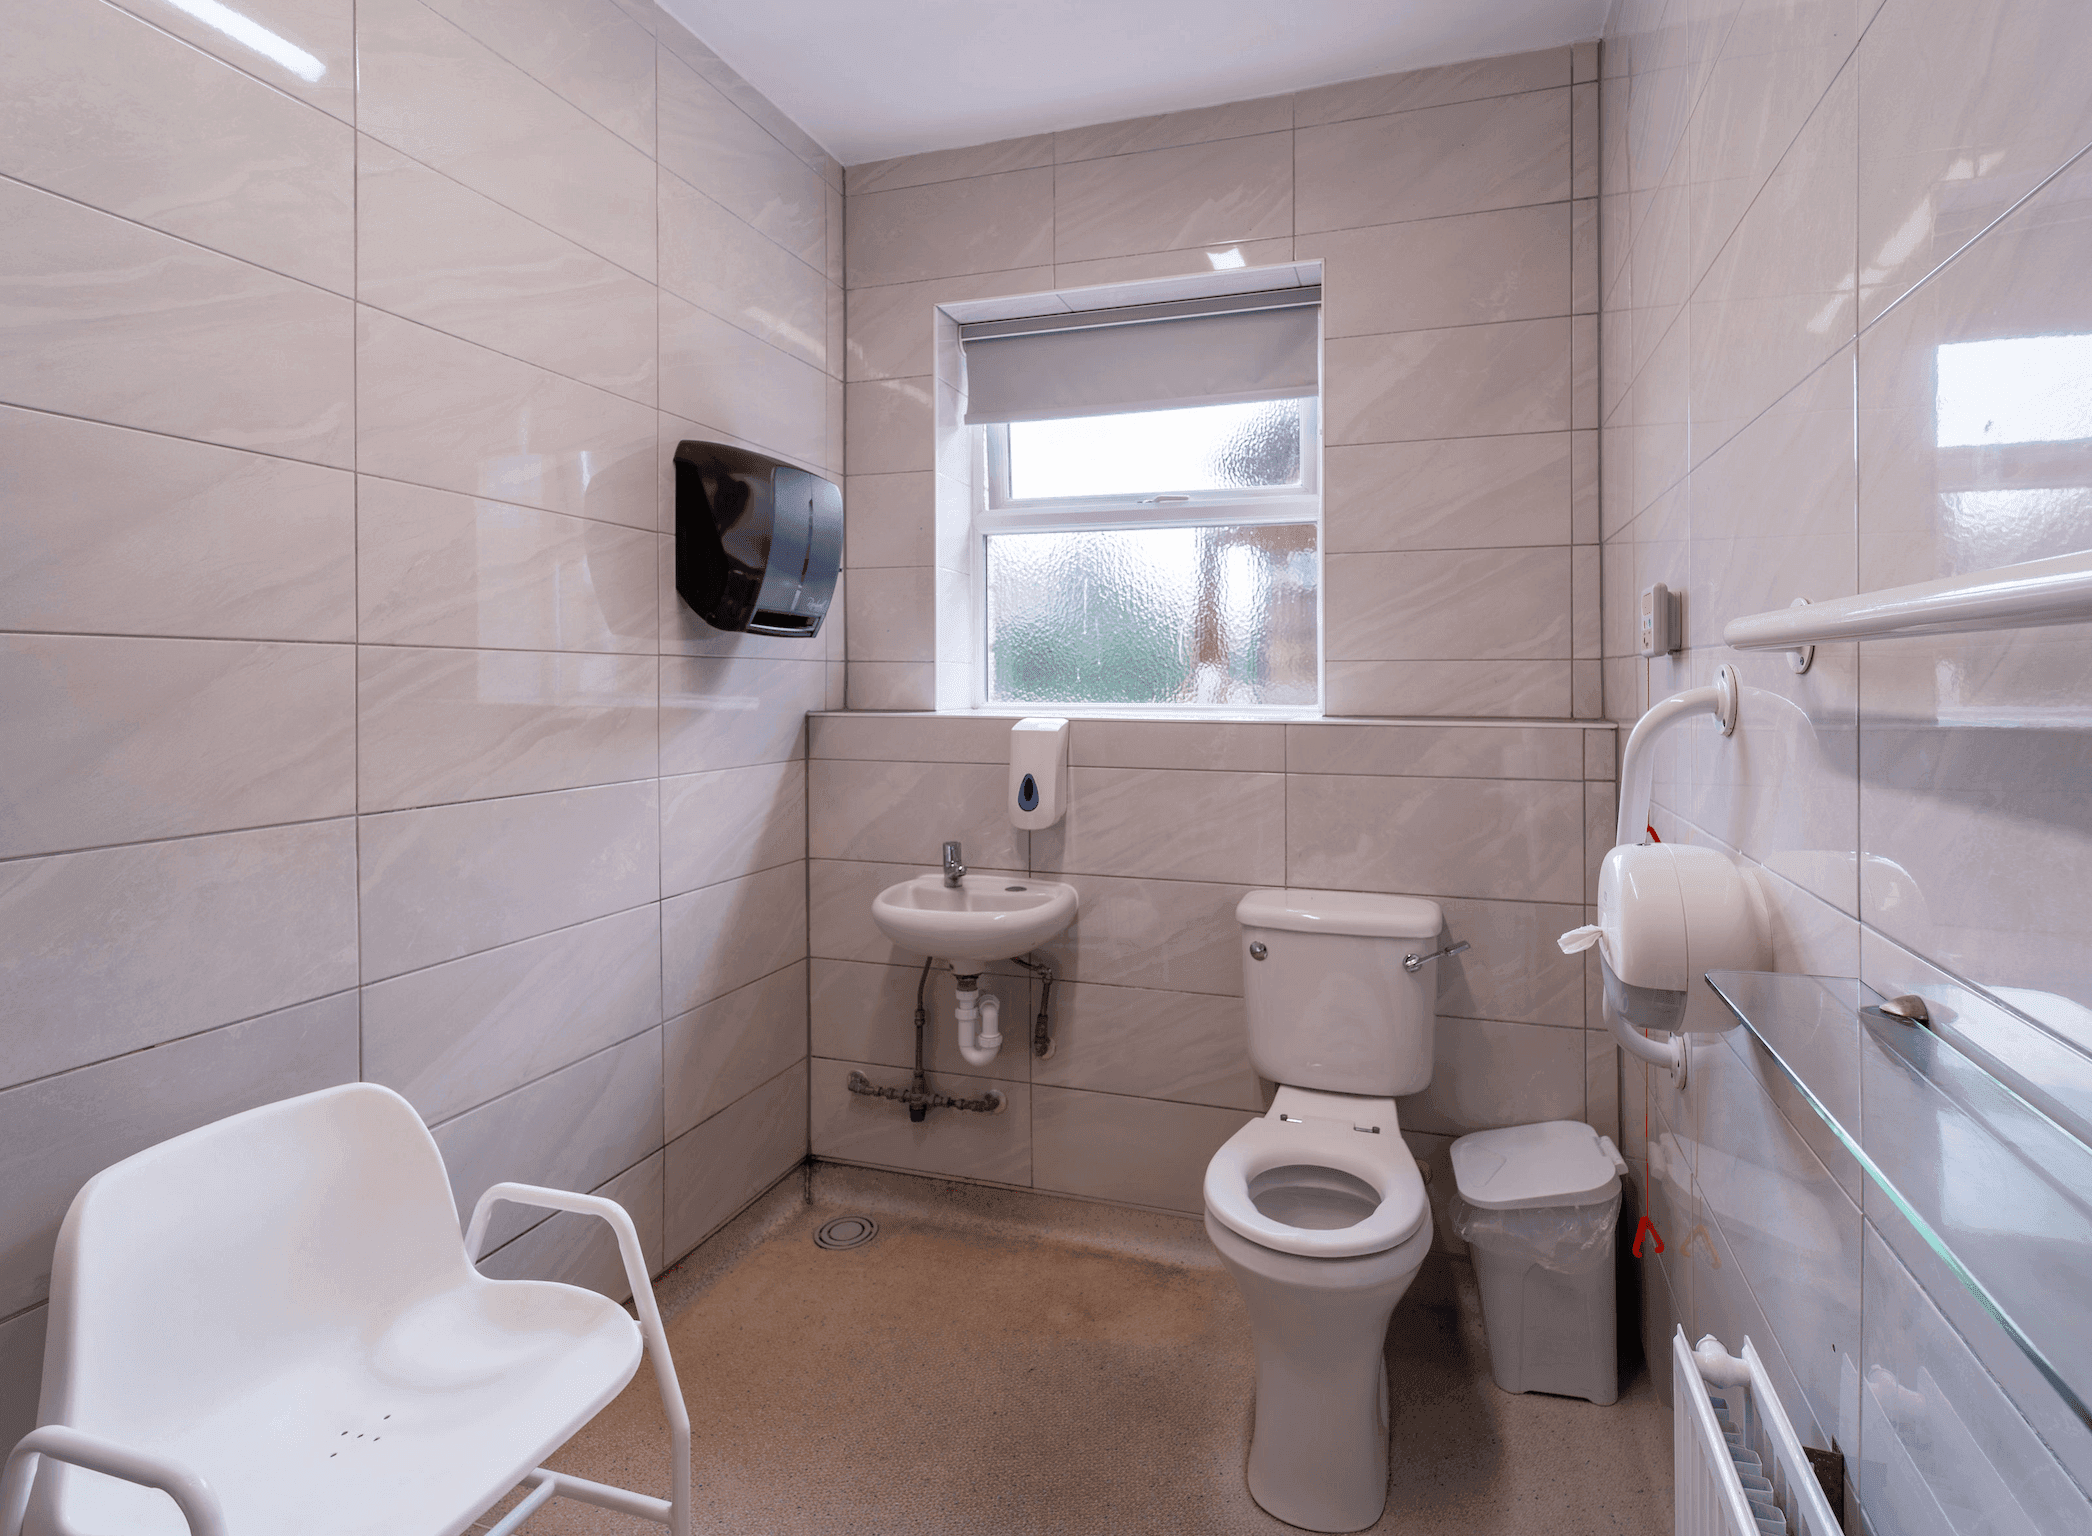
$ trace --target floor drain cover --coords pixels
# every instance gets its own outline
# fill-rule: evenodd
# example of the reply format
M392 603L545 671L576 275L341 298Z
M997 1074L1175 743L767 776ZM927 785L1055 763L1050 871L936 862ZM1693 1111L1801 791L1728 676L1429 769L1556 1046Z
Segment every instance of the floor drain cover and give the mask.
M875 1221L868 1217L855 1215L835 1218L822 1225L813 1236L816 1244L823 1249L836 1250L850 1249L864 1245L876 1237L878 1229Z

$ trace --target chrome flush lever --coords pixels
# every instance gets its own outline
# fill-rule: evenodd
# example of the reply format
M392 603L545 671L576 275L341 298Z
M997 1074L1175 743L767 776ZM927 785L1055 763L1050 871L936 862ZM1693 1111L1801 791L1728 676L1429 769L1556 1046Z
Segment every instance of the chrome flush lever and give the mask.
M1458 941L1427 955L1410 954L1405 956L1402 962L1405 971L1412 974L1419 972L1425 964L1443 958L1457 955L1468 950L1471 945L1466 941Z

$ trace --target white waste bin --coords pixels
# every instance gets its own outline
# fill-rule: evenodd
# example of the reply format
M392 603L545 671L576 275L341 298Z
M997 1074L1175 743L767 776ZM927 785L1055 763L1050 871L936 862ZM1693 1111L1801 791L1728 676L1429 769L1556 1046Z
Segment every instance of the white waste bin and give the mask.
M1453 1228L1470 1244L1480 1288L1493 1377L1502 1390L1574 1396L1609 1405L1618 1397L1615 1241L1626 1165L1611 1141L1581 1122L1556 1121L1469 1134L1450 1148L1458 1195L1452 1204Z

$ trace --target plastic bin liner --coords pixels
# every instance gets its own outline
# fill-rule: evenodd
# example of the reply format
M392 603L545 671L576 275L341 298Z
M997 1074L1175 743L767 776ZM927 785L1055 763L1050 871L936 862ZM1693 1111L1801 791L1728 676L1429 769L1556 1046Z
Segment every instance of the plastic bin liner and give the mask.
M1448 1208L1454 1229L1463 1240L1496 1253L1516 1255L1559 1273L1579 1273L1595 1267L1609 1254L1622 1205L1622 1194L1617 1189L1607 1201L1587 1204L1489 1210L1473 1206L1455 1193Z

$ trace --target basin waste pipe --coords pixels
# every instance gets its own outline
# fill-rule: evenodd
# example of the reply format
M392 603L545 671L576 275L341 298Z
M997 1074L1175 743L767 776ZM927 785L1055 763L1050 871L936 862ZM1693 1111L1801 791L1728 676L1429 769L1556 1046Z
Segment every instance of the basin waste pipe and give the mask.
M957 986L955 1013L958 1049L967 1063L976 1067L986 1067L997 1058L1004 1039L999 1031L999 1000L996 995L979 991L978 976L961 975L956 978Z

